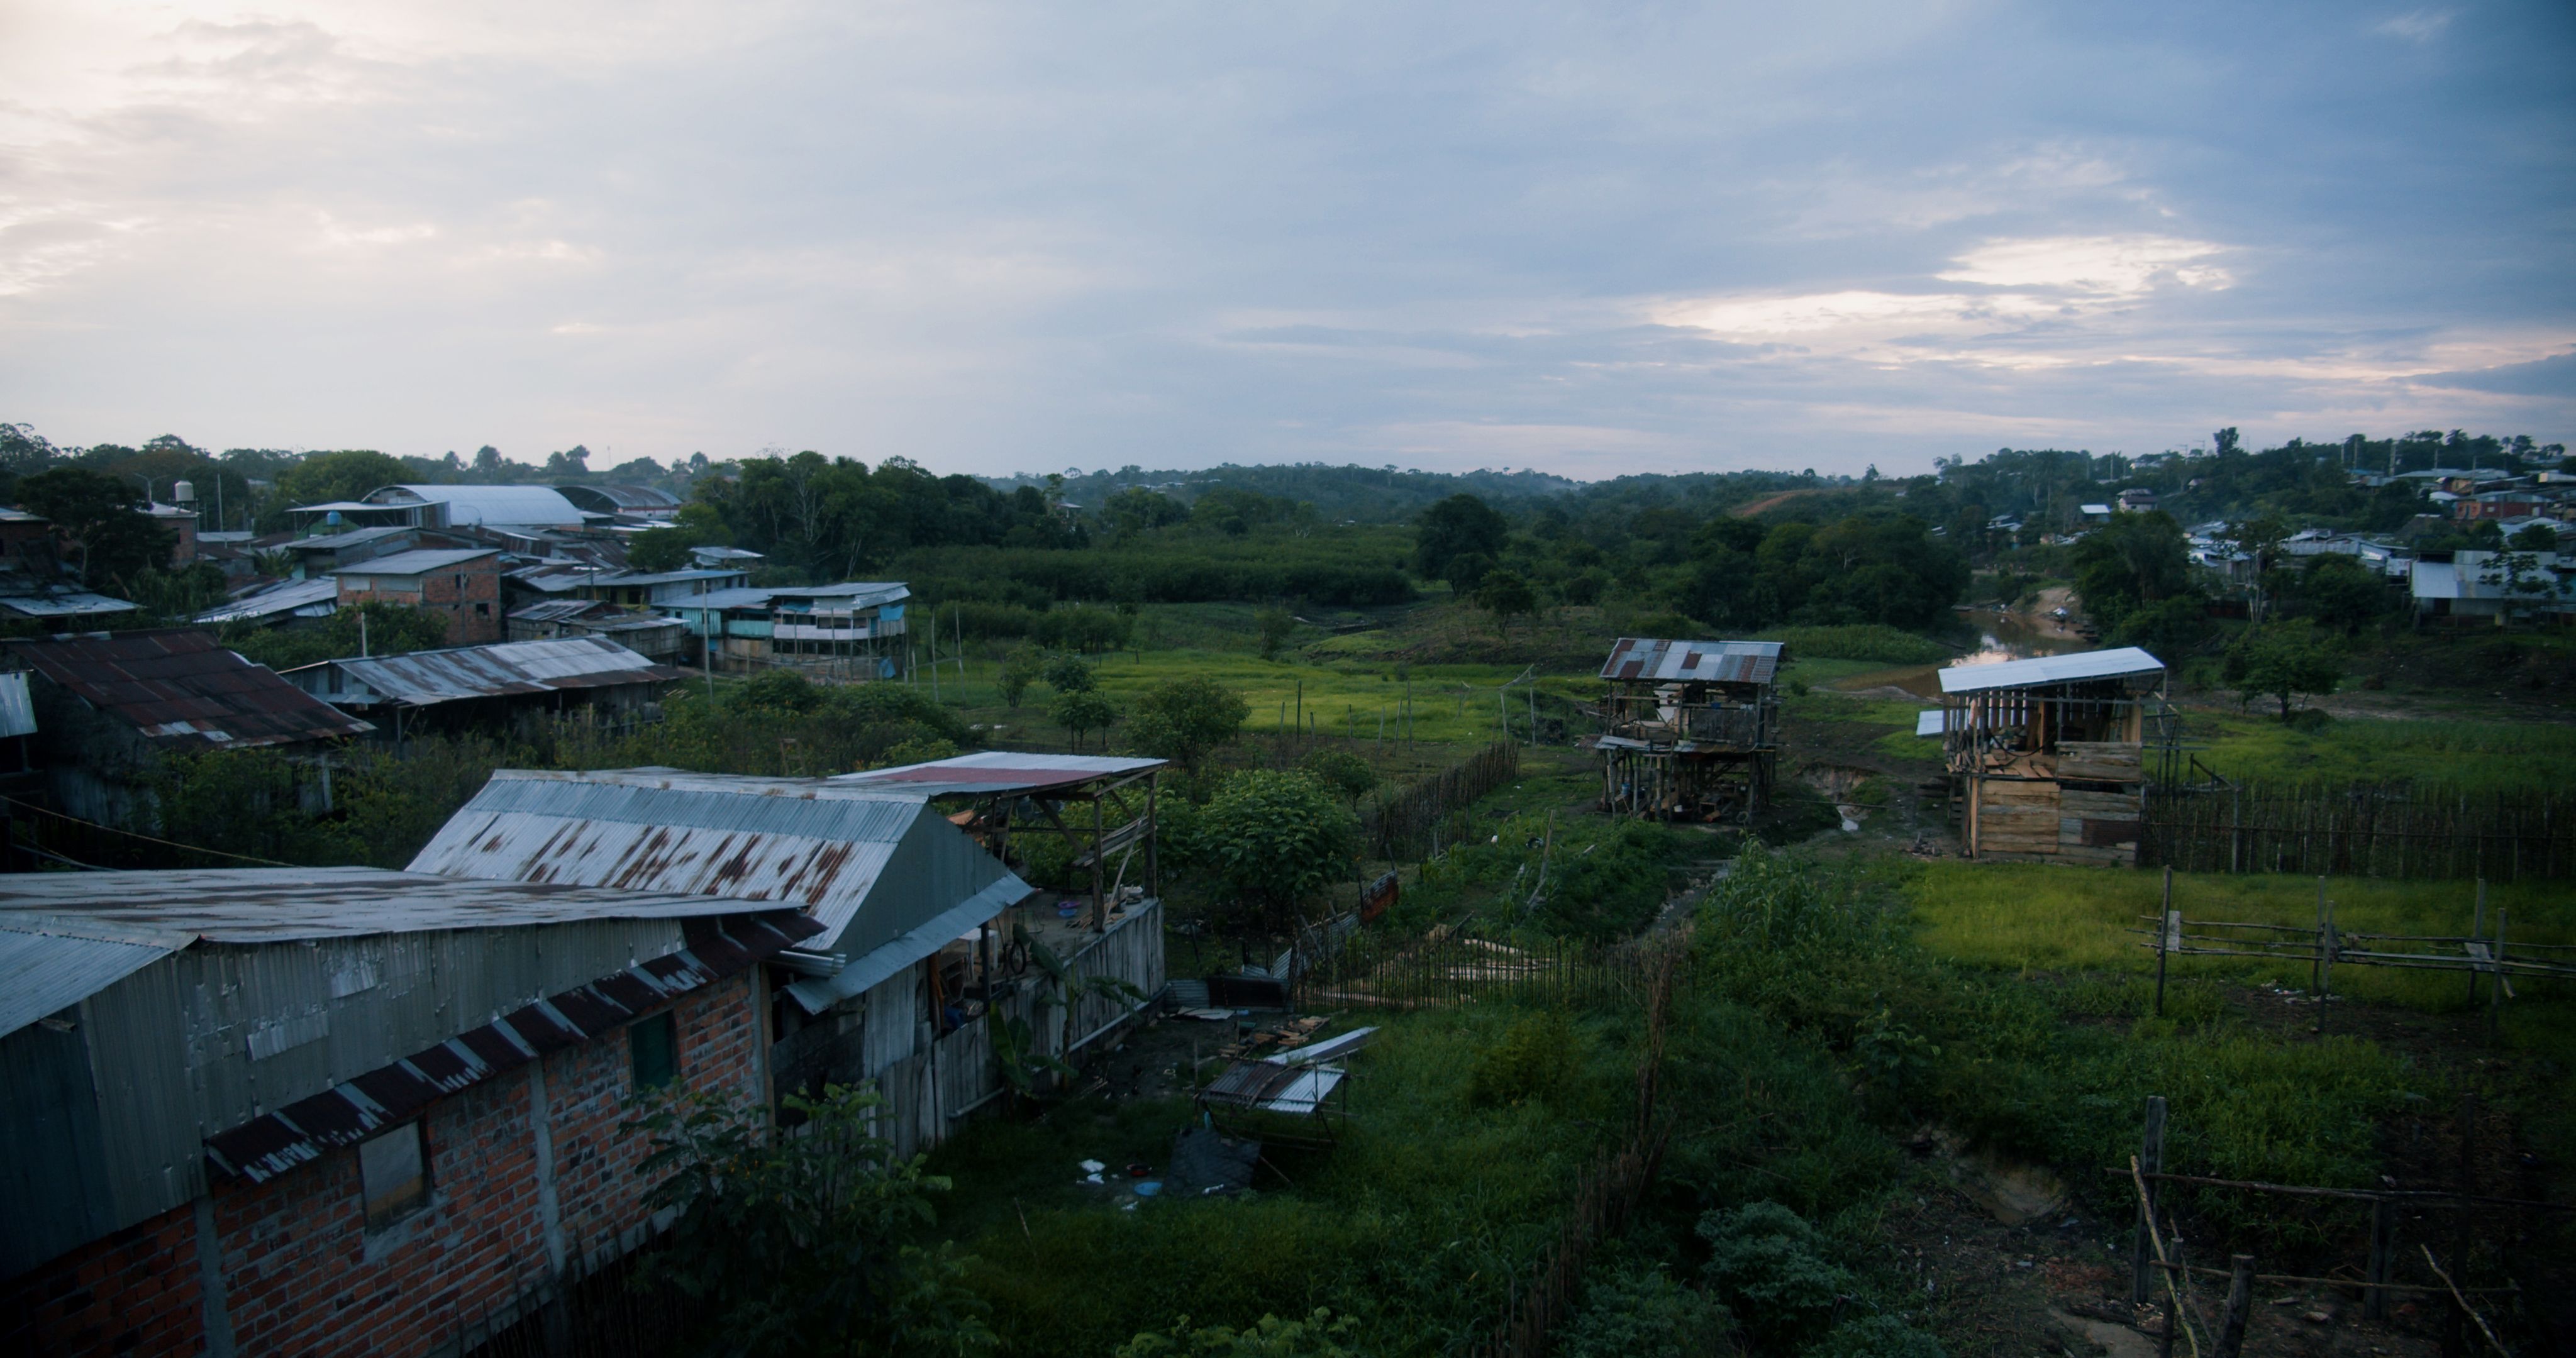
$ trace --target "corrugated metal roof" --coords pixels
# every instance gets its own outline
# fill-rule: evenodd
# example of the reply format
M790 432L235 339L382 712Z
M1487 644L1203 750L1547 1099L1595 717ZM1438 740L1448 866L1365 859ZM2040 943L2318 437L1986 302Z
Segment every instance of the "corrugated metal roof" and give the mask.
M374 728L319 701L272 672L218 645L210 634L189 627L48 639L12 639L1 643L44 678L63 687L99 711L135 726L146 737L227 748L241 748L360 734Z
M62 593L0 597L0 607L29 617L50 618L101 616L131 612L136 608L133 603L96 593L83 591L66 591Z
M638 573L620 572L601 576L599 583L620 586L649 586L707 580L747 578L747 571L739 568L696 568L653 573Z
M23 671L0 672L0 737L32 735L38 728L26 676Z
M559 485L554 488L570 502L603 511L677 508L682 501L668 491L654 487L629 483L611 483L594 485Z
M214 624L263 618L297 611L316 604L337 602L338 584L336 578L325 576L319 578L287 582L239 598L229 603L196 615L195 621L201 624Z
M1944 694L2163 673L2165 664L2141 648L2127 647L2110 650L2073 653L1978 665L1949 667L1939 672Z
M1647 682L1675 682L1688 681L1757 684L1771 683L1783 652L1783 643L1762 641L1687 641L1623 637L1615 644L1598 674L1605 680Z
M847 786L884 788L926 796L1027 794L1166 766L1169 761L1146 758L1041 754L1005 751L984 751L937 761L838 775L830 781Z
M814 922L789 910L731 919L715 930L691 936L688 947L536 1002L407 1057L205 1139L207 1158L228 1173L260 1183L404 1120L433 1102L560 1049L592 1041L688 992L741 972L818 931Z
M1030 891L1004 865L912 791L855 787L825 779L774 779L642 770L583 772L500 770L412 861L412 871L509 880L679 892L801 906L827 926L820 950L858 957L893 941L1002 883L1014 901Z
M741 911L747 907L702 893L487 879L360 867L300 867L21 873L0 875L0 920L15 912L36 912L239 944L616 919L688 919Z
M595 610L606 610L611 613L618 612L615 606L600 601L599 600L544 600L510 612L507 616L512 620L529 621L564 621L583 617Z
M445 503L448 507L448 523L531 526L577 525L586 522L583 512L559 492L547 487L496 485L432 485L404 484L380 488L368 494L369 507L392 507L419 501ZM410 501L388 497L393 491L408 492Z
M653 607L665 609L696 611L702 609L723 610L767 607L778 591L761 588L735 588L654 601Z
M0 913L0 1035L5 1035L74 1004L194 941L193 936L179 931L129 927L72 917L26 913Z
M415 533L421 530L405 525L380 525L290 540L278 545L280 549L298 552L311 551L334 551L399 535Z
M328 684L328 694L337 701L357 703L380 701L420 707L464 699L675 680L680 674L604 637L575 636L418 652L386 657L338 659L292 671L300 684Z
M827 585L796 587L782 587L772 592L782 598L827 598L863 604L891 602L909 597L908 585L902 582L841 582Z
M1946 714L1945 709L1933 709L1918 713L1914 734L1919 737L1935 737L1944 735Z
M500 548L473 549L420 549L390 554L343 566L340 571L343 576L356 577L380 575L413 575L448 570L464 563L498 555Z

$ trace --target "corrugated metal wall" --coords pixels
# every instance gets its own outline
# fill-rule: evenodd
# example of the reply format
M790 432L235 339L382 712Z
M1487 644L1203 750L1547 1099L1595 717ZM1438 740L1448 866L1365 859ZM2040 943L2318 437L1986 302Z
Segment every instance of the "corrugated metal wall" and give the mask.
M602 920L499 931L445 931L240 947L204 943L143 970L83 1003L77 1030L96 1086L97 1139L108 1201L88 1217L118 1229L188 1202L205 1189L203 1138L386 1065L552 993L570 989L684 946L679 920Z

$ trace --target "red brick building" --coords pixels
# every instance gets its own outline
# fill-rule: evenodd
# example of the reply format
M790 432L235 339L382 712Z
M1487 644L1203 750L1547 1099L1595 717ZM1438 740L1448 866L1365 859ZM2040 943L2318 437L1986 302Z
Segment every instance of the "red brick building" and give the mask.
M338 572L340 606L372 600L423 608L449 619L448 645L461 646L503 641L506 619L501 601L500 551L496 548L413 550L361 561Z
M406 1356L472 1347L536 1301L649 1236L643 1140L617 1133L628 1097L662 1086L767 1100L764 958L819 931L806 916L713 897L477 882L368 869L25 874L0 879L0 958L36 963L37 982L0 1000L0 1068L15 1073L0 1119L0 1351L58 1354L310 1354Z

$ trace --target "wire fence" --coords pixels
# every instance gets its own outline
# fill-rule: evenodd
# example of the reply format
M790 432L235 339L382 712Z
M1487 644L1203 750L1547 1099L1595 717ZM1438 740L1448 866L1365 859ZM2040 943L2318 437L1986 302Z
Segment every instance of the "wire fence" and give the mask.
M2253 872L2403 878L2484 878L2503 881L2576 876L2576 798L2560 792L2479 795L2356 783L2344 788L2151 788L2139 863L2195 872Z
M1463 832L1452 828L1451 820L1487 794L1520 775L1520 746L1498 741L1464 761L1391 794L1378 796L1361 811L1362 842L1367 856L1386 861L1422 860L1439 851L1445 842L1454 842Z
M1604 945L1564 939L1515 942L1485 937L1440 925L1416 938L1389 938L1363 931L1343 938L1328 955L1303 954L1295 975L1295 1003L1302 1008L1435 1008L1487 1000L1564 1007L1643 1002L1669 981L1661 943L1643 940Z

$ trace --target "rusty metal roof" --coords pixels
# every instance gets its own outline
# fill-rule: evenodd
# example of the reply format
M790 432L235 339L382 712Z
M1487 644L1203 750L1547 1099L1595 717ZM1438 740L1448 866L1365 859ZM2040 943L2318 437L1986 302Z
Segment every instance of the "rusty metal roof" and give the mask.
M416 707L466 699L673 680L683 676L613 641L597 636L575 636L417 652L387 657L337 659L291 670L288 676L307 691L350 706L386 703Z
M1687 641L1622 637L1603 664L1599 677L1606 680L1645 682L1714 682L1744 684L1770 684L1783 654L1783 643L1760 641Z
M326 575L303 580L286 581L238 597L228 603L195 615L195 621L201 624L215 624L264 618L316 608L325 615L336 610L338 583L334 577Z
M596 1039L692 990L741 972L820 931L818 924L789 910L729 918L714 927L691 932L687 947L535 1002L407 1057L205 1139L206 1155L219 1169L254 1182L263 1182L340 1146L350 1145L403 1120L435 1101L550 1053Z
M442 930L494 928L605 919L696 918L748 908L699 893L467 878L365 867L296 867L22 873L0 874L0 927L25 912L59 915L235 945Z
M836 780L761 778L651 770L572 772L500 770L412 861L412 872L681 893L796 905L826 926L816 949L856 959L987 893L1016 902L1030 890L996 858L930 807L917 791L859 788Z
M172 628L6 641L12 656L102 713L130 724L151 739L219 748L242 748L356 735L374 728L317 700L269 670L225 649L203 630Z
M64 590L63 591L23 595L0 596L0 608L30 617L63 618L102 616L132 612L136 607L133 603L93 592Z
M1028 795L1164 767L1169 761L1149 758L1064 755L985 750L938 761L859 772L836 777L830 781L844 786L878 788L927 796L976 795Z

